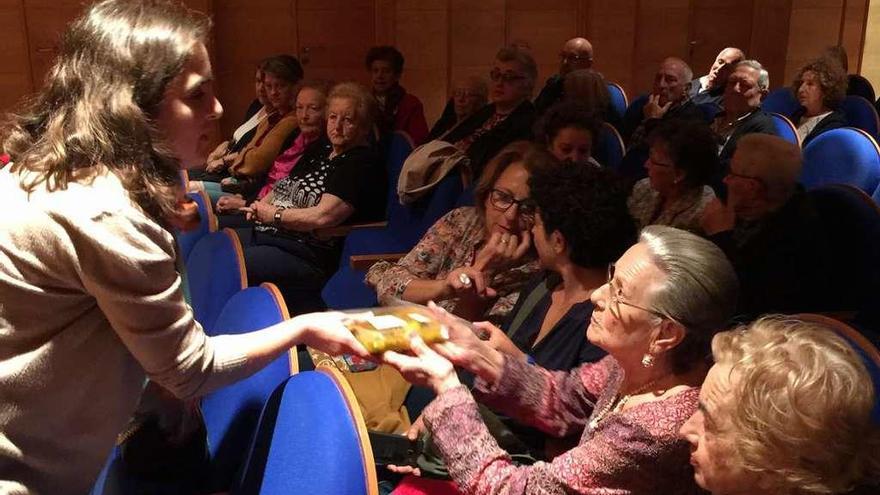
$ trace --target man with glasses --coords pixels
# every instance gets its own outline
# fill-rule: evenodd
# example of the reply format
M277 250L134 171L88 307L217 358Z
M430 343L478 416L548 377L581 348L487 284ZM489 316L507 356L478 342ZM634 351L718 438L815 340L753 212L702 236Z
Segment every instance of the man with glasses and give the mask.
M717 199L707 207L702 223L704 231L729 257L739 277L741 288L739 311L752 317L767 312L802 312L819 311L827 302L827 269L831 264L827 235L810 198L797 182L801 169L802 158L799 147L781 138L764 134L749 134L740 139L724 181L728 191L726 205Z
M565 75L575 70L592 68L593 60L593 49L591 43L585 38L578 37L569 40L564 44L559 54L560 62L559 73L550 77L535 100L535 106L539 116L554 104L562 100L564 95L563 80Z

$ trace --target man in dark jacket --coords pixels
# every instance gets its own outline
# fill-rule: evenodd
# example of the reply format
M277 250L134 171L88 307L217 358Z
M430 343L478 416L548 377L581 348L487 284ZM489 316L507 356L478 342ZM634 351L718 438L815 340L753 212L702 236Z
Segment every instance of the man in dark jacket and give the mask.
M831 251L826 230L811 199L798 184L802 161L800 148L778 137L759 134L749 134L740 140L724 181L729 191L726 205L717 199L707 207L702 223L703 231L729 256L740 281L740 313L752 317L769 312L783 312L788 313L821 311L832 303L829 293L835 291L829 287L831 260L827 259Z
M591 44L588 40L578 37L569 40L564 44L560 53L560 66L559 73L550 77L534 102L535 107L539 115L543 114L549 107L562 100L564 95L563 84L564 76L575 70L592 68L593 58L593 49Z
M723 109L713 123L713 129L719 139L719 152L722 174L726 173L740 137L752 133L760 133L777 135L772 117L761 109L761 102L768 92L769 86L769 74L757 60L745 60L737 64L728 79L724 94ZM724 190L719 181L715 185L717 191L723 196Z

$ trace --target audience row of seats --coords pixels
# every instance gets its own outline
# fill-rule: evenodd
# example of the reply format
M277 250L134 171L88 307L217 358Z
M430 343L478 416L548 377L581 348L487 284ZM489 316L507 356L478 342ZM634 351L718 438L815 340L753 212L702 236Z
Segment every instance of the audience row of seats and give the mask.
M208 461L202 482L204 490L252 494L294 492L304 486L311 486L318 493L360 494L375 493L376 473L365 425L356 401L345 380L338 371L322 367L317 370L300 372L296 349L292 349L252 376L209 394L200 401L208 447ZM241 249L234 231L206 232L198 229L189 233L186 242L193 242L186 265L194 314L209 336L239 334L270 327L289 319L287 306L273 283L247 288ZM163 493L174 491L187 492L191 487L182 487L180 481L143 480L127 472L120 461L121 450L116 448L93 489L93 495L122 494L152 486Z

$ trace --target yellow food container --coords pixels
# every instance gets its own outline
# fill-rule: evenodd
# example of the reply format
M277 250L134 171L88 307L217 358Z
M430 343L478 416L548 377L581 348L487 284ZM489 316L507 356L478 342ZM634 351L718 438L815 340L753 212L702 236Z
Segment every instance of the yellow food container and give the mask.
M427 343L434 343L446 341L449 337L447 329L436 320L427 308L415 305L408 305L377 308L348 312L342 323L350 330L358 341L372 354L380 354L385 351L391 350L399 352L410 351L410 340L414 333L418 335Z

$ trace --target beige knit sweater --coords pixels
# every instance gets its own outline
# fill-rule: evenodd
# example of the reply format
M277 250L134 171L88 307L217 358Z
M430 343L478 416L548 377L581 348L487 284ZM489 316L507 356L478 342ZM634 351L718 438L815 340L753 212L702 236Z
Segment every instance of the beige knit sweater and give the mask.
M149 218L133 203L115 175L105 172L86 184L72 184L65 190L50 193L40 190L28 195L20 188L19 177L0 169L0 492L57 495L87 493L113 445L116 436L133 412L144 384L145 374L181 397L194 397L250 373L246 358L227 337L207 338L183 299L180 277L175 267L174 239L171 234Z

